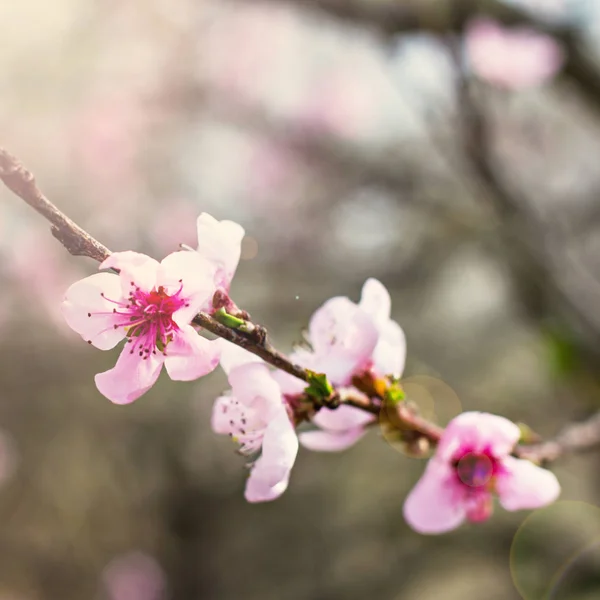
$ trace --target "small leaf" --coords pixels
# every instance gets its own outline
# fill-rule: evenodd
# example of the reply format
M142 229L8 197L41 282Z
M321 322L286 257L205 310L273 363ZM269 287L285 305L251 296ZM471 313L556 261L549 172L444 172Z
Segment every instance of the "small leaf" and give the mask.
M214 318L222 324L233 329L242 329L246 325L245 321L227 313L226 308L221 308L214 312Z

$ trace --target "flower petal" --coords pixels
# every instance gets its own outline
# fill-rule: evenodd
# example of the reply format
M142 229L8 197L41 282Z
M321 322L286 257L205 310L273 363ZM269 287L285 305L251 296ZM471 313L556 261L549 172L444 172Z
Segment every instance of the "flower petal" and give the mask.
M347 298L343 297L335 297L324 303L313 315L309 324L309 333L310 339L322 369L335 385L344 385L348 383L355 372L367 366L377 342L378 334L372 319L361 309Z
M95 376L95 380L98 390L111 401L117 404L127 404L133 402L151 388L157 380L160 373L164 358L162 354L150 354L146 359L140 358L137 352L131 353L127 343L121 353L114 368Z
M502 458L510 453L520 437L520 431L517 425L503 417L487 413L473 411L460 414L450 422L446 428L438 446L436 455L447 461L451 461L455 452L460 448L473 452L489 451L497 458Z
M336 409L321 408L312 419L313 423L323 429L330 430L336 432L341 432L358 427L362 427L373 420L373 415L354 407L342 404Z
M212 372L218 364L220 355L220 348L218 344L199 335L192 326L188 325L180 329L166 348L165 367L171 379L182 381L191 381Z
M201 213L197 220L198 242L198 253L205 258L216 264L218 268L215 281L216 285L228 289L240 259L241 251L241 242L246 231L238 224L229 220L219 221L206 213Z
M391 299L389 293L383 284L375 278L369 278L363 286L361 293L361 299L358 306L368 314L373 320L377 327L383 326L390 317L391 307Z
M373 354L373 361L375 370L382 375L392 375L399 378L403 374L406 357L406 340L404 332L395 321L389 320L380 328L380 333L378 342Z
M156 260L143 254L131 251L115 252L102 262L99 268L104 269L114 268L120 271L119 277L120 277L123 294L127 298L133 284L145 292L149 292L156 286L156 280L159 264Z
M342 432L338 432L319 430L303 432L299 434L299 442L306 448L313 451L318 451L333 452L345 450L357 442L367 431L359 426Z
M422 477L406 498L403 509L405 520L416 531L423 534L437 534L449 531L459 526L464 520L466 516L466 506L461 502L453 488L451 467L434 459L430 461Z
M230 411L230 407L233 401L233 397L224 395L217 398L214 403L211 418L211 426L214 432L218 434L229 434L231 431L230 417L227 415Z
M214 277L216 266L195 252L187 251L179 251L170 254L161 261L157 276L157 285L165 287L169 294L175 294L181 288L180 298L185 299L188 305L181 308L173 314L173 320L180 326L188 325L199 311L210 307L215 290Z
M222 367L226 374L228 374L235 368L242 365L253 363L264 364L264 362L259 357L236 345L221 338L217 342L219 343L221 350L220 366Z
M106 273L99 273L83 279L71 285L68 289L61 307L62 313L68 325L83 337L86 341L90 341L95 347L104 350L111 349L126 336L123 328L114 329L114 325L122 319L112 311L117 305L105 298L117 301L122 299L121 288L118 275Z
M537 466L530 461L509 456L504 458L502 462L505 472L499 475L496 484L496 489L502 506L507 510L512 511L524 509L532 509L552 503L557 499L560 493L560 485L555 475L550 471Z
M283 406L281 391L276 381L271 377L271 373L265 364L253 362L238 366L230 371L228 379L232 389L232 395L238 399L241 403L258 411L265 421L269 421Z
M286 410L282 407L277 416L269 423L264 436L261 455L252 468L246 487L245 496L248 502L259 502L273 500L283 493L287 487L291 470L295 461L298 449L298 440L293 426L287 414Z

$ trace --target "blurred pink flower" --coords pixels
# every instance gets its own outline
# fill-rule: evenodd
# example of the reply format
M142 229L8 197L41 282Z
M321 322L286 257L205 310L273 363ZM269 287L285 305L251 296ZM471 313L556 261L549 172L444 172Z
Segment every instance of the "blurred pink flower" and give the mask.
M268 368L260 359L244 350L220 339L222 347L221 365L227 374L231 389L230 393L217 398L213 407L212 428L216 433L229 435L240 444L240 452L245 455L254 455L260 451L260 456L254 461L246 484L245 497L248 502L262 502L277 499L287 488L290 475L298 450L298 440L280 389Z
M214 292L214 265L194 252L183 251L170 254L160 263L145 255L133 252L114 253L100 265L100 269L114 268L120 270L119 275L104 273L93 275L71 285L62 304L63 314L68 324L92 345L103 350L111 349L123 339L127 341L114 368L96 375L95 380L99 391L116 404L132 403L154 385L164 364L171 379L187 381L200 377L214 370L219 360L219 345L198 335L190 323L200 308Z
M540 85L557 73L563 64L564 56L561 47L550 37L526 28L506 29L491 19L479 18L471 21L467 29L465 40L465 46L470 66L476 75L492 84L509 89L520 89Z
M166 586L165 576L160 566L152 557L140 552L135 552L114 558L105 568L102 576L103 582L110 600L159 600L164 597Z
M355 137L373 127L377 115L378 91L372 86L366 85L352 70L348 69L329 73L319 81L311 85L307 101L296 116L297 121L306 128L331 135L347 138Z
M485 521L492 514L492 494L497 493L502 507L509 511L538 508L554 501L560 493L560 486L554 474L526 460L516 458L510 455L520 436L520 431L517 425L502 417L480 412L466 412L453 419L448 425L439 443L434 457L430 460L422 477L406 499L404 506L404 516L409 525L419 533L430 534L444 533L457 527L466 519L473 522Z

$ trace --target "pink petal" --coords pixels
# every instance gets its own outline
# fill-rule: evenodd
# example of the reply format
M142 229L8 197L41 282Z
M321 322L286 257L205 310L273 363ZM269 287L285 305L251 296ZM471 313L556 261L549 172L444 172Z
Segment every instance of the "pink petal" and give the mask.
M459 526L464 520L466 516L466 507L458 498L452 482L453 473L449 466L434 459L429 462L424 474L405 500L403 511L405 519L409 525L416 531L423 534L437 534L449 531Z
M211 426L214 432L218 434L223 434L225 435L230 433L231 429L230 417L228 415L230 408L229 408L234 399L232 396L220 396L215 401L213 407L211 418Z
M498 493L501 505L507 510L512 511L524 509L532 509L552 503L557 499L560 493L560 485L556 477L553 473L534 464L527 460L506 456L502 462L505 472L499 475L496 484L496 489Z
M373 420L373 416L361 410L354 407L342 404L338 408L334 409L323 408L318 411L312 420L320 428L337 432L341 432L358 427L362 427Z
M270 501L280 496L287 487L291 470L295 461L298 449L298 440L293 426L283 406L278 416L269 423L264 436L261 455L254 465L247 482L245 494L246 500L250 502Z
M149 292L155 287L159 263L155 260L143 254L131 251L117 252L112 254L100 265L99 269L107 269L111 268L118 269L120 273L121 284L124 296L127 297L131 289L132 282L144 291Z
M182 381L192 381L213 371L218 364L220 355L220 348L218 344L199 335L192 326L186 325L174 337L173 341L169 343L166 349L167 354L164 360L166 369L171 379Z
M232 389L232 393L241 403L258 411L267 422L283 405L282 395L278 384L271 376L270 372L266 365L254 362L241 365L231 370L228 377Z
M334 384L343 385L349 383L353 373L367 366L377 342L378 334L372 319L355 304L345 297L336 297L327 301L315 312L310 321L309 328L310 339L322 369L328 376Z
M373 354L373 361L376 372L382 375L392 375L399 378L402 374L404 369L406 357L406 339L403 331L395 321L389 320L380 328L380 333L378 342Z
M448 461L452 460L454 453L460 448L467 449L471 452L480 452L488 450L497 458L502 458L510 453L520 437L520 431L517 425L503 417L487 413L473 411L460 414L449 423L444 432L438 447L436 455Z
M173 314L173 319L180 327L189 324L194 317L200 310L208 308L212 302L212 297L215 291L214 279L215 265L202 258L198 253L189 251L179 251L170 254L161 261L157 276L157 285L165 287L168 294L174 294L181 288L180 297L186 300L189 305L181 308Z
M114 368L95 376L95 380L98 390L111 401L117 404L127 404L133 402L151 388L157 380L160 373L164 358L162 354L152 355L151 353L147 359L140 358L137 352L131 353L129 343L125 345Z
M277 381L283 394L290 396L295 396L303 393L308 384L304 381L300 379L282 371L277 370L272 373L272 378ZM318 371L318 360L314 353L303 348L298 348L289 355L290 361L302 367Z
M221 348L221 353L220 364L227 375L235 368L242 365L253 363L264 364L261 358L250 352L221 338L218 342Z
M389 319L391 310L391 299L387 290L383 284L374 278L369 278L363 286L361 294L361 299L358 306L365 311L373 320L378 327L383 325Z
M245 233L243 228L237 223L226 220L220 222L207 213L202 213L197 219L198 243L198 253L218 266L216 284L228 289L240 259L242 239Z
M118 301L122 298L121 288L118 275L106 273L101 273L90 276L71 285L68 289L61 307L62 313L68 325L83 337L87 341L91 341L94 346L103 350L113 348L124 336L124 328L115 329L114 324L119 322L123 317L112 312L116 305L102 297L102 292L108 298Z
M362 428L359 427L347 430L342 432L338 432L319 430L304 432L300 433L298 437L301 444L306 448L313 451L335 452L345 450L357 442L367 431Z

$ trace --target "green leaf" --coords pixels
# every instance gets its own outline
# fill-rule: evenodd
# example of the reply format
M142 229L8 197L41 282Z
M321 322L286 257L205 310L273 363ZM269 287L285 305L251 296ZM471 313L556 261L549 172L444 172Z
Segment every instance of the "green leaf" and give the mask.
M317 373L309 370L309 384L304 390L307 395L322 400L326 400L334 393L334 389L328 380L326 375L321 373Z
M396 405L405 399L405 393L403 389L400 384L396 381L395 381L386 389L384 398L386 402L392 405Z

